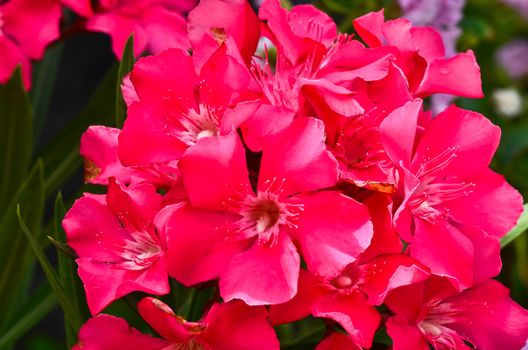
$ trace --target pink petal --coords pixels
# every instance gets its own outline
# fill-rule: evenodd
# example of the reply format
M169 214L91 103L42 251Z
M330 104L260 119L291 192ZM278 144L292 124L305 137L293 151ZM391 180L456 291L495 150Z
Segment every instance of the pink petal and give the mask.
M383 255L362 266L367 272L365 279L361 284L361 290L367 294L371 305L381 305L387 295L390 291L399 287L420 282L428 278L429 274L428 269L413 259L404 255L399 254L397 255Z
M0 57L2 57L0 65L0 84L5 84L12 76L17 66L21 65L23 82L26 89L31 88L31 64L29 59L14 42L4 36L0 36Z
M410 163L416 134L416 130L419 113L422 106L422 102L419 98L415 100L408 102L403 106L394 110L383 121L380 125L380 132L381 140L386 152L392 160L394 164L398 165L403 161L403 166L408 167Z
M59 26L62 15L61 7L58 1L54 0L42 0L38 1L26 0L11 0L0 7L0 11L2 14L2 32L7 34L7 37L15 38L21 50L28 56L33 59L41 59L44 53L46 47L60 36L60 30Z
M330 110L342 116L349 117L355 116L363 113L364 111L358 102L353 97L354 93L347 89L337 85L325 79L310 79L300 78L299 82L301 86L301 90L305 95L312 96L312 101L316 101L320 99Z
M112 40L112 48L116 57L120 60L124 50L128 38L133 34L134 36L134 54L137 58L144 51L147 45L148 41L147 33L142 28L137 25L137 18L125 16L116 11L110 11L108 12L98 13L88 19L86 23L86 28L91 31L101 32L109 35Z
M370 348L373 340L374 334L380 323L381 317L374 307L368 305L366 298L361 292L357 291L347 294L336 294L316 304L313 309L314 316L319 317L324 317L332 319L339 323L347 332L354 341L359 345L366 348Z
M138 96L134 86L130 78L130 73L123 78L123 80L121 86L121 90L123 97L124 100L128 109L134 102L139 102L140 100Z
M310 271L321 276L334 277L348 264L355 261L359 255L369 246L372 238L373 230L369 215L368 208L352 199L334 191L324 191L302 198L304 210L299 220L295 236L299 243L305 260Z
M108 185L108 177L116 177L120 182L129 183L132 172L132 170L123 166L120 161L117 154L119 129L102 126L90 126L86 132L82 135L80 143L80 153L85 159L85 181L95 184Z
M411 256L430 268L432 274L447 277L459 291L473 285L474 253L474 248L471 241L457 229L450 224L440 222L432 224L415 217L416 232L411 247Z
M289 13L288 20L292 32L299 37L304 38L309 38L315 41L319 41L324 45L328 47L333 43L337 35L337 28L335 23L332 18L312 5L296 5L298 6L293 6Z
M453 105L435 117L429 124L417 148L412 169L416 169L424 162L451 148L456 156L443 171L448 175L469 176L480 174L488 165L498 145L500 137L500 129L479 113L461 109Z
M219 131L222 136L228 134L234 130L237 129L251 118L254 118L256 112L261 105L258 101L247 101L239 103L232 109L228 109L225 111L219 126ZM244 142L248 143L246 136L244 136ZM245 132L242 130L243 136ZM252 148L248 146L250 149Z
M115 179L111 178L109 182L108 193L106 198L108 206L113 212L123 223L126 228L130 230L142 231L151 225L154 218L161 208L162 196L157 193L155 187L149 183L145 183L132 186L126 188L122 185L117 183Z
M396 19L387 21L383 25L382 31L388 45L396 47L402 51L413 51L417 49L413 47L411 40L411 35L410 30L412 27L412 22L405 18L396 18Z
M457 322L448 326L453 329L476 345L478 349L486 350L503 349L521 349L525 344L528 333L528 312L510 298L508 289L496 281L490 280L445 300L445 302L460 310Z
M450 282L446 279L435 277L434 276L425 282L418 283L405 286L396 289L390 292L385 300L385 305L395 314L402 317L410 322L418 322L420 317L422 317L421 311L424 300L424 295L427 294L426 286L426 282L430 282L434 278L436 278L449 286L451 294L455 291ZM433 296L437 293L434 289Z
M291 300L297 291L300 263L299 254L287 234L280 233L276 243L269 247L256 242L248 250L233 257L220 279L220 293L224 300L240 299L249 305L279 304Z
M277 46L280 53L286 57L294 66L296 64L317 44L310 39L301 37L294 33L291 26L288 11L281 7L279 0L266 0L262 2L259 11L259 18L267 23L267 25L275 38L274 42ZM296 31L300 31L299 27Z
M190 43L187 37L187 23L185 18L180 13L159 5L152 7L145 13L141 17L141 24L145 31L148 38L148 51L153 54L158 54L165 50L172 48L180 48L186 50L190 48Z
M199 208L214 210L227 210L230 199L239 196L243 199L252 190L249 181L244 148L236 132L232 132L225 136L202 138L192 147L188 150L179 163L179 168L192 205Z
M188 28L189 38L192 43L195 50L203 50L206 48L198 46L205 34L214 37L219 44L231 37L233 38L247 65L248 64L257 47L260 31L260 27L258 19L248 2L244 0L233 0L229 1L215 0L203 0L188 14ZM204 54L204 56L211 56L212 51ZM215 46L209 49L216 50Z
M127 231L122 227L118 219L110 209L93 198L83 197L76 201L63 220L62 225L67 235L67 244L72 247L80 257L88 257L103 260L112 261L116 259L113 249L104 249L105 246L109 248L122 245L124 240L128 235Z
M411 40L414 47L418 49L418 53L428 62L431 62L437 59L445 59L445 49L442 37L436 28L430 27L414 27L410 29Z
M241 127L244 140L250 150L257 152L261 151L263 146L262 144L264 139L283 130L289 126L294 119L296 113L286 108L264 104L259 104L258 108L246 121Z
M200 100L215 112L215 108L220 109L218 113L224 112L220 108L233 105L240 100L243 95L247 93L249 82L251 78L248 68L242 64L235 58L229 55L225 44L221 44L202 68L199 75L200 83ZM232 125L228 133L233 129ZM236 129L238 125L233 126Z
M473 227L464 227L459 229L463 232L463 234L471 240L474 247L474 278L475 283L482 282L497 276L500 272L502 265L500 251L500 244L497 238L489 236L481 230Z
M61 4L62 3L71 9L79 15L83 17L88 17L92 16L93 13L91 4L91 0L61 0Z
M384 22L384 13L383 9L377 12L371 12L363 16L358 18L353 21L354 28L361 38L371 47L377 47L382 45L383 37L382 29Z
M134 328L130 327L124 319L109 315L101 314L90 319L82 326L79 332L79 342L74 346L72 350L112 350L124 347L129 350L161 350L170 345L164 340L155 338L149 335L143 334Z
M253 307L246 305L241 301L233 301L220 304L214 304L203 321L208 325L203 335L197 336L211 346L211 349L220 350L279 350L280 345L274 330L268 322L267 317L267 312L265 306Z
M167 276L167 266L164 260L160 259L144 270L128 270L113 265L107 261L103 261L98 259L82 258L76 260L79 267L78 272L83 283L89 308L92 314L97 314L112 302L134 291L140 291L151 294L162 295L169 293L170 289Z
M170 307L161 301L157 299L149 297L145 297L137 304L138 311L143 319L159 334L164 338L173 343L185 343L192 339L193 335L186 327L188 323L180 317L176 316Z
M320 69L318 75L337 84L341 84L356 78L362 79L366 81L376 81L385 77L388 73L390 62L394 57L395 50L389 47L375 48L366 48L358 41L354 40L342 45L338 51L336 51Z
M428 66L423 79L416 93L420 96L425 96L437 93L444 93L458 96L474 98L482 98L483 96L480 69L476 61L473 51L470 50L465 53L461 53L449 59L438 59L434 61ZM466 78L460 80L461 75Z
M168 132L166 130L168 121L166 115L161 111L149 108L146 103L134 103L128 108L127 117L122 131L119 136L119 142L118 151L119 157L123 164L128 166L135 165L141 165L166 162L176 160L180 158L188 146ZM138 144L137 140L143 140Z
M335 332L325 339L319 343L315 350L341 350L345 349L350 350L361 350L362 348L355 342L353 338L344 334Z
M388 319L386 323L387 331L388 335L393 339L393 350L406 350L410 349L417 350L429 350L430 348L425 338L417 327L412 325L409 325L403 317L397 316L393 316Z
M247 245L247 241L226 240L227 234L223 227L237 219L230 215L209 211L194 209L189 204L177 204L165 207L156 218L155 222L161 237L165 238L168 249L166 255L168 266L168 273L180 282L188 286L207 281L217 279L226 268L231 258L236 254L242 251Z
M196 107L195 91L195 87L198 83L198 77L196 75L192 57L185 51L180 49L169 49L158 55L145 57L138 60L135 65L130 75L131 80L141 101L145 102L149 107L157 110L166 111L166 113L185 112L190 109ZM173 67L179 67L175 70Z
M466 225L475 226L495 238L499 238L505 235L509 230L513 228L517 221L523 211L523 200L519 192L509 185L506 181L503 176L496 173L488 169L481 171L481 175L468 180L475 185L468 194L444 204L449 210L450 216L456 221Z
M372 240L369 246L361 255L361 261L367 261L379 255L400 253L404 247L394 227L392 217L392 201L389 195L378 193L367 198L364 202L362 203L368 207L374 230Z
M297 321L311 315L312 306L317 302L331 293L325 288L321 284L320 280L305 270L301 269L299 274L298 291L294 298L285 303L270 306L269 311L270 322L274 325L278 325Z
M263 143L263 153L258 187L260 192L264 189L267 181L275 179L285 179L282 187L284 195L320 189L333 186L337 182L338 174L338 163L326 148L324 141L324 126L321 120L302 117L294 120L290 127L277 134L267 137Z

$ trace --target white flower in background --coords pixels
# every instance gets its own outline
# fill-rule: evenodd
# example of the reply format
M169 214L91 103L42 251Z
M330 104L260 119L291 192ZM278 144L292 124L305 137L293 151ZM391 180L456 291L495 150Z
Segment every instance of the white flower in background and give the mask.
M496 111L500 114L505 117L512 118L517 117L521 113L523 104L522 97L516 89L512 88L504 88L495 90L492 97L495 104Z

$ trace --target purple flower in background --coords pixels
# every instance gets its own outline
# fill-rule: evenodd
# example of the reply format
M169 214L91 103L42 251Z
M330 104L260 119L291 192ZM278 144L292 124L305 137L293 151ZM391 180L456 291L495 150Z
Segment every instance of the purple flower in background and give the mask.
M421 26L431 26L437 29L440 33L443 39L447 56L453 56L456 52L456 43L461 33L458 24L462 18L462 14L465 3L465 0L398 0L404 16L412 21L414 25Z
M431 26L438 30L442 37L446 52L447 57L453 56L457 53L456 46L461 30L458 25L463 15L463 9L465 5L465 0L397 0L404 16L412 21L415 26ZM452 103L455 97L451 95L442 94L438 94L432 97L431 108L434 115L439 113Z
M496 52L496 62L509 74L512 79L518 79L528 74L528 40L520 39L515 39L504 45Z
M524 18L528 19L528 1L526 0L502 0L502 2L510 6L519 12Z

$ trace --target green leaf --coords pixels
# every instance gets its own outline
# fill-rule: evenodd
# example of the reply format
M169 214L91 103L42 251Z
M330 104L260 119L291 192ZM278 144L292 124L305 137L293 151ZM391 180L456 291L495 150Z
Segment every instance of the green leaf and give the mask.
M128 39L125 46L120 64L118 70L117 78L116 83L116 101L115 105L116 127L121 128L123 124L126 117L126 105L122 95L121 85L124 77L131 71L134 64L134 38L133 33Z
M66 209L60 191L55 199L54 214L54 230L55 242L61 246L58 256L58 269L61 282L72 303L80 313L80 315L83 321L87 320L90 315L86 307L86 301L82 284L77 274L77 268L72 256L67 255L74 251L70 247L65 244L66 240L66 235L61 224L62 220L66 213ZM76 343L77 337L76 331L67 322L66 327L67 344L69 349Z
M60 42L47 49L44 59L36 63L34 69L32 88L30 94L31 104L34 111L34 142L37 142L45 122L48 113L60 62L63 50L64 44Z
M45 148L39 155L44 161L46 165L45 184L45 192L47 197L54 194L66 180L70 178L76 170L82 166L82 160L79 154L79 141L82 134L91 125L112 125L114 119L113 115L115 112L115 83L117 74L117 70L114 66L107 74L91 98L88 104L75 119L58 134Z
M30 162L32 151L32 113L28 98L22 82L21 72L18 67L15 72L7 84L0 86L0 213L4 212L8 204L26 176Z
M31 270L34 261L34 257L29 248L17 220L17 203L23 205L23 215L28 218L28 224L33 233L39 234L44 205L43 182L43 162L38 161L4 212L0 222L0 334L14 310L20 303L29 279L32 277Z
M509 244L513 241L528 229L528 204L524 204L524 210L515 227L503 237L500 240L501 248L503 248Z
M6 330L0 337L0 349L5 349L10 347L15 341L23 336L48 314L57 304L57 300L50 290L48 285L43 285L32 295L28 303L21 308L17 310L16 319L9 326Z
M83 323L83 319L81 317L80 312L71 301L71 297L66 292L56 273L38 242L36 238L31 233L25 223L20 210L20 205L17 208L17 214L20 226L38 260L55 295L65 314L65 318L74 331L78 331Z

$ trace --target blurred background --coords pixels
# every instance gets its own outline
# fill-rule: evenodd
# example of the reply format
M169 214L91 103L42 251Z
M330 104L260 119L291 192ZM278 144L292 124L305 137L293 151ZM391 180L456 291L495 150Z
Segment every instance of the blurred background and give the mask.
M407 17L417 25L435 26L441 32L448 54L452 55L458 51L474 50L481 68L485 98L480 100L462 99L453 100L448 96L440 96L428 102L433 110L439 110L453 101L461 107L481 112L502 128L502 141L492 165L495 170L505 175L508 181L521 192L524 198L528 197L528 0L320 0L316 1L294 1L286 4L311 3L329 13L336 21L342 32L353 32L352 20L368 12L385 8L386 18ZM116 65L109 38L103 34L83 33L69 37L58 47L53 48L47 55L60 55L60 64L51 98L50 110L38 141L37 152L57 146L49 143L52 138L68 129L85 128L83 124L76 124L75 118L85 107L96 88ZM528 236L522 235L502 251L503 269L499 279L511 289L512 297L524 307L528 308ZM64 348L64 335L62 314L56 306L51 313L28 333L14 348L18 349L45 350ZM68 181L58 184L67 206L86 188L82 181L81 161L79 157L73 176ZM33 283L36 288L42 284L44 278L38 267ZM52 202L46 204L45 223L52 218L53 206ZM102 121L113 120L112 111L106 111L107 115L97 116ZM49 249L51 261L56 261L55 249ZM34 74L40 74L38 65ZM254 7L258 8L258 1L254 1Z

